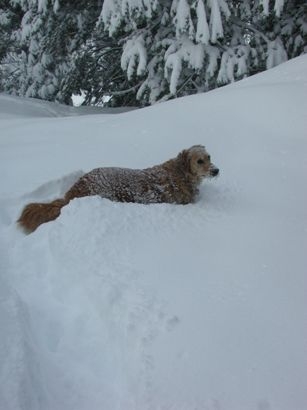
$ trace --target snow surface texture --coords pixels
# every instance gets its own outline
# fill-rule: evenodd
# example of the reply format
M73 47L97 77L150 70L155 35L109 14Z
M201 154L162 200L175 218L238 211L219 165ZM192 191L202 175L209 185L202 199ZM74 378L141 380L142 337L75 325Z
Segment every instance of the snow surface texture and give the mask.
M0 96L1 118L0 154L0 330L0 408L8 410L101 410L193 409L218 410L305 410L307 406L307 321L306 313L307 219L306 195L307 153L307 56L303 56L257 76L209 93L185 98L125 114L44 118L40 114L45 104L33 106L30 100L10 98L9 110L6 96ZM204 182L198 203L189 205L144 205L115 203L95 197L76 199L66 206L57 220L43 225L31 235L25 236L16 227L15 222L23 206L30 201L45 201L61 196L82 173L99 166L118 166L142 168L165 161L192 144L204 144L222 173L218 180Z
M131 107L121 108L85 107L87 106L75 107L66 106L36 99L22 98L23 97L17 98L4 94L0 94L0 119L10 119L24 117L32 118L41 117L52 117L75 116L105 113L109 114L118 113L134 110Z

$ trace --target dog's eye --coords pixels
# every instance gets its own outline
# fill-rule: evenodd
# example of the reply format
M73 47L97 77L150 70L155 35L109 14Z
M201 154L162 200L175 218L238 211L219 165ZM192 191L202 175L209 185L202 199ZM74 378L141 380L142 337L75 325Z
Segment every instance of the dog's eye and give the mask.
M211 157L212 156L208 155L208 160L211 161Z
M203 164L204 162L204 160L200 159L198 159L197 162L199 164Z

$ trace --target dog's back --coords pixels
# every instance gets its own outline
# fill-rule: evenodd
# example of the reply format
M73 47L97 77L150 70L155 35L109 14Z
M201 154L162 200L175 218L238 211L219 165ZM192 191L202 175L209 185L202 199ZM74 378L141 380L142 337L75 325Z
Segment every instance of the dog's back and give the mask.
M111 201L141 203L146 204L152 203L171 202L175 202L167 193L166 184L170 185L170 176L161 168L159 173L155 168L150 168L142 170L137 169L119 168L109 167L111 168L97 168L84 175L71 189L66 196L70 196L70 191L72 192L72 196L76 196L74 191L83 191L84 185L87 190L87 195L98 195Z

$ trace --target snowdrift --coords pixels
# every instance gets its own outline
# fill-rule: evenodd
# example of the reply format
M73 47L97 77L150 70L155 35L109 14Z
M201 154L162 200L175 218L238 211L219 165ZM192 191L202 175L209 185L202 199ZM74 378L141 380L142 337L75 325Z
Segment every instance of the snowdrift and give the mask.
M307 406L307 319L306 315L307 217L306 205L307 143L307 56L303 56L262 74L209 93L180 99L141 110L115 115L67 116L67 107L47 105L53 115L46 115L44 103L0 95L1 124L0 149L0 325L0 407L7 410L88 410L204 409L213 410L304 410ZM186 206L119 204L96 197L77 199L71 202L56 221L43 225L28 237L17 229L15 222L23 206L30 201L46 201L59 197L82 173L99 166L147 167L164 161L193 144L204 144L222 173L218 180L204 182L198 203Z

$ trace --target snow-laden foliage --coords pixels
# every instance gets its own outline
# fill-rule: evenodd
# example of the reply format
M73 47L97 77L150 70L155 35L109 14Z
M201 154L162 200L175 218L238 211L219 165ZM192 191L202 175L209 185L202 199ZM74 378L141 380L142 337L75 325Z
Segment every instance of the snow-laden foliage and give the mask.
M105 28L112 37L124 30L120 36L123 40L123 67L129 80L135 75L135 84L142 80L136 97L143 102L153 103L158 100L205 90L231 82L280 63L303 52L303 48L306 44L306 5L301 1L288 1L278 0L271 2L264 0L253 2L248 1L204 0L189 1L185 0L174 0L167 2L150 1L150 14L143 13L138 1L132 0L109 0L103 3L101 15ZM137 60L136 44L142 44L142 59ZM292 38L296 34L296 41Z
M146 62L147 58L146 53L146 49L144 43L144 39L142 35L138 37L134 38L127 41L124 48L121 60L121 68L127 72L128 79L131 79L136 70L137 75L141 75L145 72L146 68Z
M6 7L0 8L0 34L5 33L5 41L0 42L0 57L4 57L0 70L1 87L8 92L69 103L72 93L86 93L85 103L100 104L105 95L112 95L111 105L145 105L175 97L205 91L275 66L307 51L307 0L207 0L109 0L90 2L83 0L79 2L52 0L5 0ZM23 11L16 26L16 8ZM9 43L14 45L14 50L5 46Z
M10 0L2 0L0 4L0 62L8 54L15 51L17 45L14 35L15 30L20 26L22 16L22 12L21 8L17 5L10 3ZM0 90L1 88L1 69L0 71Z
M11 2L23 9L23 14L20 24L12 34L18 46L14 53L7 53L3 61L2 72L4 79L2 83L5 91L28 97L35 97L47 100L55 100L66 103L70 103L71 93L67 88L66 79L72 69L73 64L72 55L84 42L91 32L95 21L92 17L93 7L87 7L87 1L82 1L77 4L70 2L62 3L57 0L15 0ZM99 14L97 10L96 19Z

